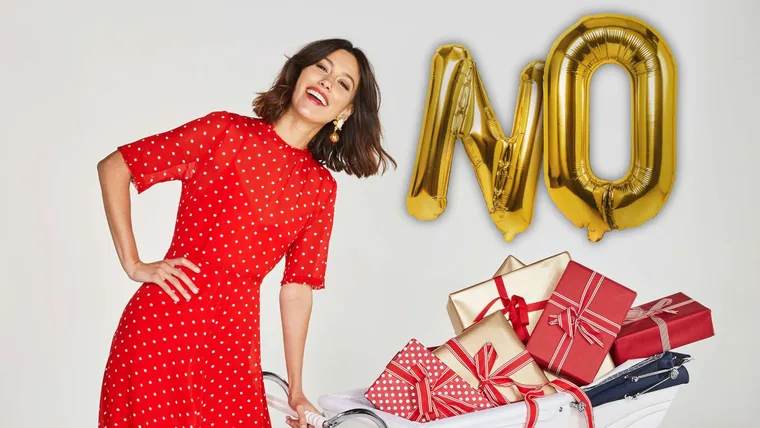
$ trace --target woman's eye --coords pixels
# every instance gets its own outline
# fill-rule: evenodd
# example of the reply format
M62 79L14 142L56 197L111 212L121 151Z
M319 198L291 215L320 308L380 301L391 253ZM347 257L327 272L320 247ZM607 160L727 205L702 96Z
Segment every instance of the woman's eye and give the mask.
M326 67L322 66L321 64L317 64L317 67L324 71L326 71Z
M349 89L347 85L345 83L341 82L341 86L342 85L344 89L348 90Z

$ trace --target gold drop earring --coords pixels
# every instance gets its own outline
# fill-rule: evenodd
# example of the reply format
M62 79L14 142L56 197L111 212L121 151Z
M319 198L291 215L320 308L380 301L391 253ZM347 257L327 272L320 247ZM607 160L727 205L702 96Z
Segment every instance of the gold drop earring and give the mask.
M333 121L334 126L334 131L330 134L329 138L332 143L337 143L339 140L339 135L337 131L342 129L343 123L344 125L345 120L343 116L340 117Z

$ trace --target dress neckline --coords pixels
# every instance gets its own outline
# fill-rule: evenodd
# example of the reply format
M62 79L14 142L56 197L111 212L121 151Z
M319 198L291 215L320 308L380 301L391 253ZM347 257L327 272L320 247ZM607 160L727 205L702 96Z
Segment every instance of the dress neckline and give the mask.
M311 155L311 153L307 147L302 149L296 147L290 144L281 137L277 132L274 127L270 122L264 121L266 125L268 130L274 135L274 139L281 147L294 153L300 155Z

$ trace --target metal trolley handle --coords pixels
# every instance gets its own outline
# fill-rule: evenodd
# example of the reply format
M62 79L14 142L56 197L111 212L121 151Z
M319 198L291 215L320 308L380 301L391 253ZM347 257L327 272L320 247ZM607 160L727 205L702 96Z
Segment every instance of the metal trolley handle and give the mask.
M344 411L329 419L319 414L308 411L304 413L309 424L319 428L333 428L348 420L358 418L363 418L370 419L379 428L388 428L382 419L370 410L356 408ZM297 417L297 414L292 410L287 402L274 396L266 395L269 406L273 407L293 417ZM263 371L263 376L264 380L269 380L279 385L284 391L287 397L289 390L289 385L283 378L272 372Z

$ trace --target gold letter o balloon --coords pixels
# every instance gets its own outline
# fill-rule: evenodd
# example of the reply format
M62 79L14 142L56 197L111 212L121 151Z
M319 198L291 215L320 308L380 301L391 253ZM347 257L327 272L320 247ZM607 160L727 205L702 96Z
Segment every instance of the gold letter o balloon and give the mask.
M676 156L676 65L670 50L664 40L653 28L634 18L617 15L595 15L582 19L556 40L547 58L544 76L545 139L544 162L545 180L551 197L562 213L578 227L587 227L589 241L597 242L609 230L636 227L654 217L668 198L675 178ZM615 181L600 180L591 170L589 160L589 95L591 78L596 68L609 63L621 65L630 73L632 87L632 141L631 164L625 176Z

